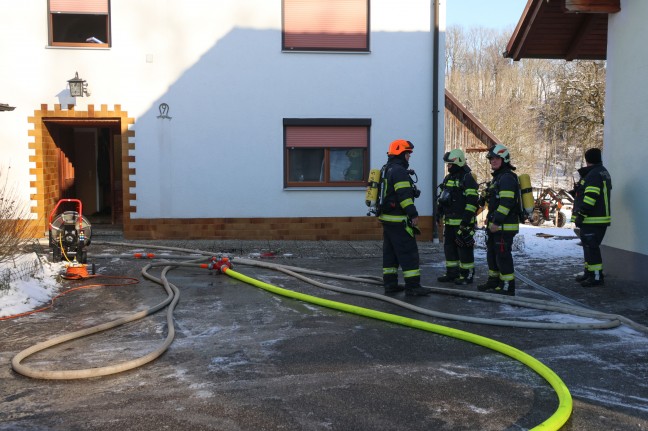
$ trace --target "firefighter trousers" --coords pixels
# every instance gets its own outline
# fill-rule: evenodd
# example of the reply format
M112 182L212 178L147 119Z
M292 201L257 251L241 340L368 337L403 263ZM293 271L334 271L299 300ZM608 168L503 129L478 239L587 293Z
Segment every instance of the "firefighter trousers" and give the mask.
M472 270L474 267L474 247L460 247L456 244L455 239L460 226L454 226L446 224L444 228L444 236L443 243L446 268L457 268L465 270Z
M508 281L514 280L514 266L512 252L512 248L513 240L517 232L504 232L500 231L493 233L487 231L487 237L486 241L487 251L487 260L489 271L489 277L497 277L501 280Z
M385 287L395 287L398 283L398 266L402 268L406 288L408 289L420 287L420 275L418 246L415 237L409 234L405 229L405 223L397 223L383 222L383 281Z
M590 271L601 271L603 266L602 258L600 249L600 245L608 227L604 225L594 225L582 224L580 228L580 237L583 249L585 268Z

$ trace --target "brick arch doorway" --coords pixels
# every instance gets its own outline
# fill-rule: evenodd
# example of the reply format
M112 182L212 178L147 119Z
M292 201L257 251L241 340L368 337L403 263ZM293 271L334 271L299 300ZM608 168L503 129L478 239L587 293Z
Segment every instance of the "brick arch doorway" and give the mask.
M104 105L101 111L95 111L92 105L88 106L88 111L77 111L73 105L63 111L58 104L53 111L44 106L33 117L35 142L30 146L36 151L30 159L37 166L32 172L37 178L31 185L37 192L31 197L37 204L31 210L37 214L39 226L47 234L49 213L59 200L65 198L76 198L82 201L84 214L92 224L108 224L116 226L124 226L130 219L126 197L130 188L128 159L129 137L133 133L127 129L134 121L116 106L115 110L109 112Z

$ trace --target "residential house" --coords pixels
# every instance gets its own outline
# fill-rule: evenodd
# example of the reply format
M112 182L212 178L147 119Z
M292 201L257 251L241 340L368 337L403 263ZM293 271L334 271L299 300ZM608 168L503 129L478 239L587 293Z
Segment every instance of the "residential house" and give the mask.
M0 40L0 102L8 107L0 112L0 150L3 164L29 205L39 235L47 232L50 212L61 198L81 198L84 216L120 225L129 239L192 238L364 240L382 237L376 217L367 217L364 199L368 170L383 166L390 141L405 138L416 144L412 162L423 194L417 201L424 232L432 232L435 163L442 150L442 130L443 73L438 73L444 9L438 0L218 0L35 0L16 2L0 0L0 27L5 35ZM80 89L80 96L71 96L71 87Z

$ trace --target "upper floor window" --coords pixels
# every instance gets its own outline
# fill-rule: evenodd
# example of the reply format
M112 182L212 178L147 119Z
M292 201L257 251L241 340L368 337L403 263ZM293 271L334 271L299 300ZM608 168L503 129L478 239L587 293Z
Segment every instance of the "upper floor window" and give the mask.
M49 46L107 47L111 46L110 37L110 9L109 0L48 0L49 34Z
M367 119L284 119L285 163L285 187L334 187L365 186L368 175L368 160L369 128L371 121Z
M370 0L283 0L283 19L282 50L317 51L369 51L369 8Z

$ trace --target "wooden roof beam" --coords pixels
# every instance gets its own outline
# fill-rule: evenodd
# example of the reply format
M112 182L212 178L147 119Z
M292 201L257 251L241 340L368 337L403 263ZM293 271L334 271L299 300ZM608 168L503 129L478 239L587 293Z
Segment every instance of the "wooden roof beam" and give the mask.
M570 13L618 13L621 9L620 0L564 0L564 11Z
M564 58L568 61L572 61L578 56L579 50L585 37L588 33L592 26L594 21L593 15L589 14L585 14L582 16L582 20L576 33L570 43L567 51Z

